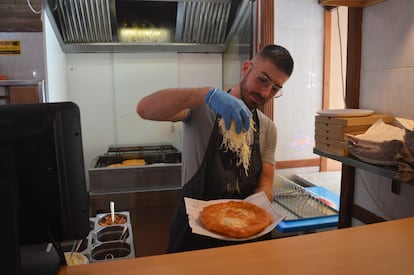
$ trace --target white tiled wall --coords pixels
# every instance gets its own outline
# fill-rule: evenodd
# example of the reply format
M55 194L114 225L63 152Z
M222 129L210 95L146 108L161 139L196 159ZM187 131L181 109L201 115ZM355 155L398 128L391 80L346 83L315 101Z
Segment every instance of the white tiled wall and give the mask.
M11 80L45 80L45 74L44 51L43 34L42 32L14 33L0 32L0 40L19 40L21 47L21 55L0 55L0 75L6 75Z
M388 0L364 9L363 15L362 42L361 84L360 97L360 108L372 109L378 112L414 119L414 15L414 1L402 0ZM399 195L391 193L391 180L358 169L356 175L356 196L355 201L360 205L387 219L393 219L410 216L414 216L414 204L412 199L414 195L414 185L401 184L401 191Z
M170 143L180 149L180 125L177 123L146 121L140 118L135 112L136 104L142 97L158 89L178 86L182 87L212 85L222 88L222 71L221 54L155 53L89 53L67 54L59 52L56 39L50 26L45 27L48 50L48 75L52 77L49 84L49 93L51 98L55 100L72 100L80 106L81 116L83 144L86 168L93 166L96 157L105 153L109 145L120 144ZM62 85L67 89L67 94L55 95Z
M305 159L317 157L312 153L314 145L314 117L317 111L321 109L322 103L323 51L323 8L319 5L317 0L275 0L275 43L286 47L291 53L295 63L294 71L289 81L285 84L283 96L274 101L274 117L276 126L278 130L278 141L276 155L278 161L284 160Z
M47 102L55 102L68 100L67 88L66 71L66 54L62 50L58 41L46 12L44 10L44 14L42 15L43 21L44 36L45 52L47 53L45 57L46 79L46 87L48 98Z
M371 7L364 10L363 21L363 25L361 85L361 89L360 106L366 108L370 108L383 113L389 113L393 115L414 119L414 112L412 106L414 98L414 18L412 15L414 11L414 1L398 0L389 0Z

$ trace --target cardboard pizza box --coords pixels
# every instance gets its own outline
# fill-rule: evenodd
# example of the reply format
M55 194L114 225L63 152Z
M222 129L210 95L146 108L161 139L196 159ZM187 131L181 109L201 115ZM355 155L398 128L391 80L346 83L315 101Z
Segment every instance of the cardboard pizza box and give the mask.
M338 125L321 123L315 123L315 135L330 137L342 140L345 134L355 134L353 135L365 133L365 131L371 126L369 125L347 126Z
M345 156L349 155L349 153L347 149L343 146L338 146L327 143L316 141L315 142L315 148L321 151L323 151L327 153L332 154L339 156Z
M331 146L338 147L344 147L344 139L342 138L338 139L331 137L316 135L315 136L315 142L318 143L323 143Z
M382 119L384 122L389 124L393 122L394 118L394 117L390 115L377 114L373 114L368 116L354 117L343 117L325 116L319 115L315 116L315 122L318 123L323 123L331 125L331 124L335 125L350 126L371 125L377 121L378 119Z

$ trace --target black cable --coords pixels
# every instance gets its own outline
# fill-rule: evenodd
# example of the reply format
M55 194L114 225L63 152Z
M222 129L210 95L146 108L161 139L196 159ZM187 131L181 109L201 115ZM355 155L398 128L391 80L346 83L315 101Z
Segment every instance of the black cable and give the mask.
M49 229L49 233L50 239L57 254L58 254L60 261L60 266L67 266L67 262L65 256L64 257L64 252L60 243L60 242L55 241L55 240L52 233L51 233Z

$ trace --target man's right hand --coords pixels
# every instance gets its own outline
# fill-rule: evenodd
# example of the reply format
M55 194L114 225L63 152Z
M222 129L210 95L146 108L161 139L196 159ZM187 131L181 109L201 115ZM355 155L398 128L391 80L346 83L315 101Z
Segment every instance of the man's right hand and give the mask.
M239 133L244 129L248 130L249 128L251 115L252 115L250 111L243 101L217 88L212 88L206 96L206 103L215 111L222 116L224 120L226 128L230 129L231 124L231 120L233 120L235 124L236 128L236 132Z

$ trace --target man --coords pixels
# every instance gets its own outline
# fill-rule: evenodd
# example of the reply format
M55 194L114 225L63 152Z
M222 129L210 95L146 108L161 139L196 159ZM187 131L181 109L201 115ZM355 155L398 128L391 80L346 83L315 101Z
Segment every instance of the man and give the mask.
M241 69L242 79L239 84L227 92L211 87L187 88L176 88L160 90L142 99L137 106L137 112L142 118L161 121L183 121L182 175L183 187L182 196L178 204L170 232L169 252L176 252L227 245L230 243L203 236L193 234L189 226L183 198L188 197L204 200L227 198L243 199L254 193L264 191L269 200L272 200L276 141L276 128L273 122L261 112L256 109L270 100L281 95L281 89L292 73L294 63L290 54L286 49L278 45L267 45L252 59L244 62ZM228 130L234 122L237 134L249 130L250 125L254 125L254 137L250 149L250 164L247 172L239 164L239 158L236 153L222 147L223 135L218 125L221 118Z

